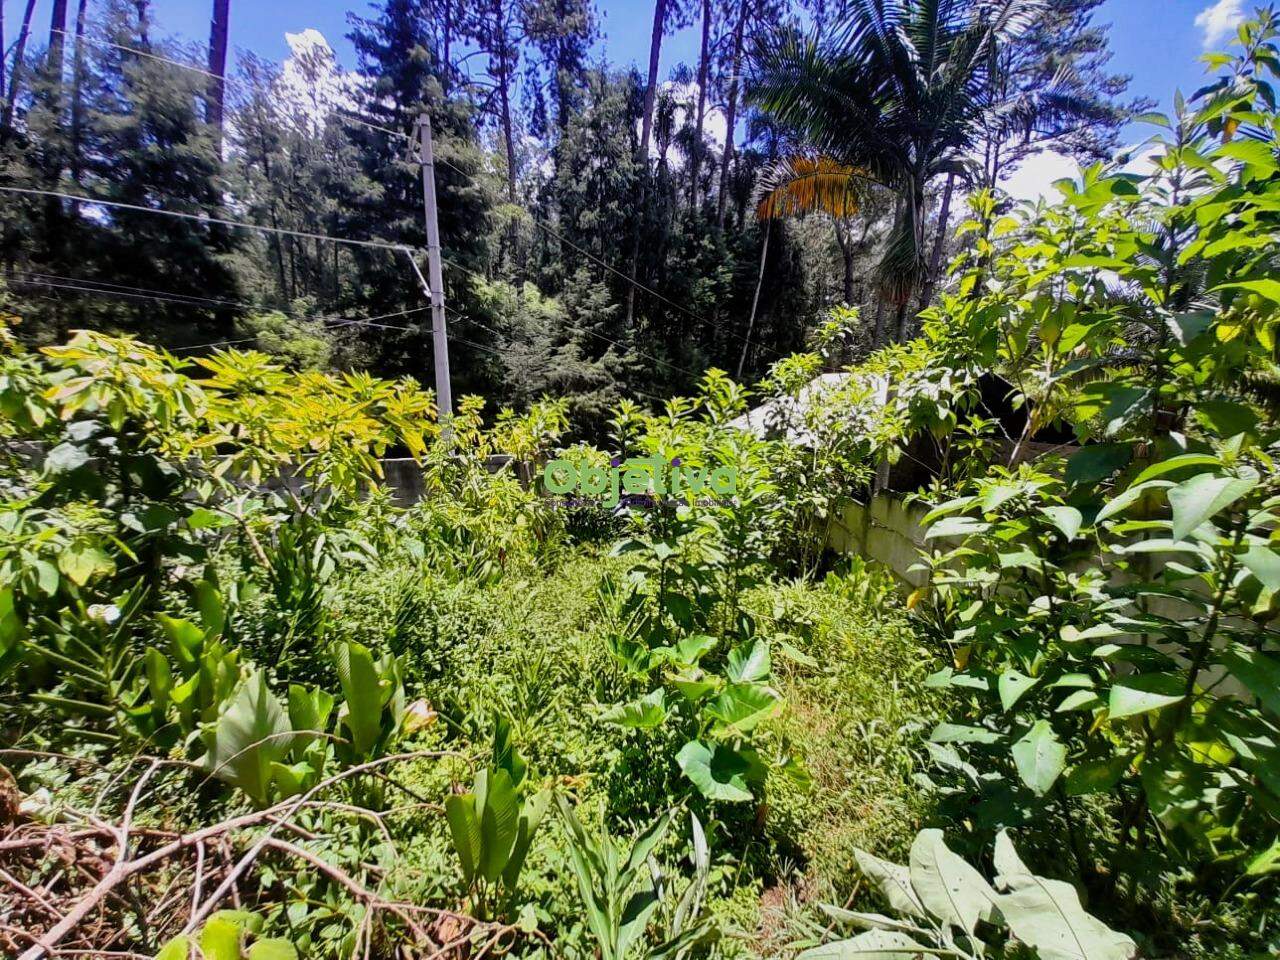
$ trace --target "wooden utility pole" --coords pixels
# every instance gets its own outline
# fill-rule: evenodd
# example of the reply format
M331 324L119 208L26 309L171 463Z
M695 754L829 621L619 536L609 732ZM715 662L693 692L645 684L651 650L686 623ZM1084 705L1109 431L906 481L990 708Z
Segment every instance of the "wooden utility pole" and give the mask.
M428 291L431 302L434 366L437 408L442 419L453 414L447 336L444 303L441 256L437 212L437 201L434 169L432 133L428 114L424 113L419 115L418 124L428 259Z

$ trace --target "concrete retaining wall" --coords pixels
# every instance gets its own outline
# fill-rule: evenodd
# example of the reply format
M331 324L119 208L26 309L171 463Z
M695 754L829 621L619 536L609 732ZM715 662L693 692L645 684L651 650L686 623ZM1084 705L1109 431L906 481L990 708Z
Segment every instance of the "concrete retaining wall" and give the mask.
M905 502L896 496L881 494L873 498L869 506L855 502L849 503L833 526L827 543L832 549L847 554L855 554L884 564L900 578L914 587L924 583L924 574L909 570L918 560L920 551L924 544L924 529L920 521L929 510L925 505Z

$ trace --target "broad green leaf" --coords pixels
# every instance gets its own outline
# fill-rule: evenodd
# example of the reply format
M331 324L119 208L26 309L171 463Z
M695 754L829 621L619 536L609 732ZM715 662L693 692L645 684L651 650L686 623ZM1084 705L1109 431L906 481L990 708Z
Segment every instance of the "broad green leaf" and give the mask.
M226 611L220 594L214 584L207 580L201 580L196 583L194 588L196 605L201 617L201 621L206 632L210 635L220 635L224 631L226 620Z
M1080 530L1083 520L1080 511L1070 506L1051 506L1041 508L1041 513L1045 515L1063 535L1067 541L1073 540Z
M723 744L708 745L700 741L692 740L685 744L677 755L677 762L681 770L705 797L712 800L735 801L749 801L754 797L747 787L746 776L750 766L744 758L731 748Z
M1108 712L1111 719L1121 719L1161 709L1184 699L1184 681L1176 675L1152 673L1129 676L1117 680L1110 691L1108 706Z
M719 681L715 678L710 678L703 675L699 671L695 675L683 674L677 674L670 677L670 682L686 700L696 703L717 687Z
M1255 279L1221 284L1212 288L1212 292L1233 289L1245 290L1270 300L1274 303L1280 304L1280 281L1273 279Z
M974 518L963 516L948 516L930 526L924 534L925 540L942 537L965 537L975 534L983 533L990 529L991 524Z
M59 553L57 563L58 569L78 586L84 586L93 576L111 572L115 568L112 560L99 548L86 541L76 539Z
M1240 558L1240 562L1269 590L1275 591L1280 590L1280 554L1270 548L1261 546L1255 546L1248 549Z
M529 799L521 810L516 838L510 856L502 874L502 882L510 893L516 889L518 878L533 838L551 802L552 796L550 790L542 790Z
M475 792L478 798L483 794L483 805L478 811L480 819L481 853L477 869L486 881L493 882L501 875L508 862L518 832L520 807L515 788L507 771L500 769L492 771L481 770L477 775L478 784L482 776L488 780L483 787L478 785Z
M1075 888L1069 883L1041 878L1026 872L1001 873L996 882L1009 892L997 895L996 906L1015 938L1034 949L1040 960L1129 960L1137 954L1136 944L1128 936L1114 931L1084 911ZM1010 862L1007 856L1001 858L1006 867Z
M1243 404L1227 401L1215 401L1211 400L1198 402L1194 408L1194 414L1197 420L1218 436L1225 439L1255 430L1258 424L1258 416L1248 407Z
M616 705L600 714L601 720L624 727L638 729L650 729L661 725L667 717L665 701L665 690L658 688L638 700Z
M295 753L301 750L326 732L329 717L335 702L333 696L327 692L318 688L310 688L297 684L290 684L288 691L288 713L291 726L299 734L294 742Z
M1149 480L1140 484L1135 483L1113 498L1105 504L1095 517L1094 523L1100 523L1126 510L1139 500L1148 491L1156 488L1172 486L1170 482Z
M743 684L730 684L704 708L704 714L719 723L718 734L736 736L745 734L776 713L781 705L781 699L771 688L755 683Z
M918 834L911 848L909 861L911 885L928 912L941 921L969 933L974 931L979 920L989 920L996 894L979 872L947 847L941 830L927 828Z
M1232 477L1202 474L1181 483L1170 489L1167 494L1173 513L1172 539L1183 540L1194 530L1242 497L1257 485L1258 477L1255 473Z
M998 679L997 686L1003 710L1007 712L1032 688L1039 682L1037 678L1029 677L1014 669L1010 668L1004 671Z
M862 932L851 938L806 949L798 954L797 960L919 960L926 947L903 932L891 930L872 929Z
M1142 485L1149 481L1179 470L1202 466L1215 467L1221 467L1221 459L1214 455L1202 453L1186 453L1153 463L1138 474L1134 479L1129 489Z
M1064 782L1065 791L1070 796L1079 796L1091 793L1109 791L1113 788L1128 767L1130 758L1124 754L1116 756L1085 761L1075 765L1067 772Z
M622 872L626 874L634 874L644 866L653 850L662 842L674 821L675 811L670 810L656 818L639 834L633 842Z
M1047 793L1064 769L1066 760L1066 748L1058 739L1050 723L1043 719L1037 721L1025 735L1013 744L1011 751L1016 768L1023 782L1039 797Z
M367 647L353 641L346 641L335 644L333 654L335 668L345 700L340 716L350 735L352 749L356 757L367 758L381 735L383 701L380 678L371 653Z
M199 934L199 947L204 960L241 960L241 946L247 932L261 927L261 919L255 915L240 911L217 911L206 920Z
M289 941L279 938L266 938L255 941L249 949L246 960L298 960L298 955L296 949Z
M1280 658L1238 644L1234 644L1217 658L1238 681L1242 683L1264 708L1275 716L1280 717Z
M1094 444L1085 447L1070 458L1065 473L1065 481L1070 484L1092 483L1105 479L1129 463L1132 457L1132 445L1115 443L1116 444Z
M1250 858L1246 866L1246 874L1250 876L1259 876L1280 872L1280 839L1277 839L1267 848Z
M1055 709L1055 712L1061 713L1093 708L1102 704L1100 697L1092 690L1079 689L1074 691L1064 698Z
M978 727L941 722L935 727L930 736L931 741L937 743L979 743L990 744L999 741L1001 737L998 733Z
M186 935L180 935L168 940L156 955L155 960L190 960L191 946L190 938Z
M204 633L198 626L188 620L175 618L163 613L157 613L156 619L169 642L170 652L181 665L189 668L194 666L204 645Z
M756 639L750 642L740 645L731 650L727 659L726 674L733 683L745 683L762 680L769 676L771 669L770 647L766 640Z
M912 884L909 868L877 857L855 847L854 856L859 869L876 887L895 913L925 919L927 912Z
M172 670L168 660L157 650L148 647L144 655L144 668L150 694L156 710L162 714L166 711L170 702L173 685Z
M692 665L697 663L701 658L714 649L718 642L717 638L706 635L695 634L683 637L674 647L674 656L668 658L681 665Z
M289 752L293 735L283 708L268 686L264 672L254 670L241 682L214 722L205 726L200 735L207 751L199 763L209 774L241 789L259 806L266 806L272 775L272 766Z
M470 884L477 872L481 854L481 837L480 824L475 807L475 796L471 794L452 794L445 798L445 811L455 851L459 856L464 882Z

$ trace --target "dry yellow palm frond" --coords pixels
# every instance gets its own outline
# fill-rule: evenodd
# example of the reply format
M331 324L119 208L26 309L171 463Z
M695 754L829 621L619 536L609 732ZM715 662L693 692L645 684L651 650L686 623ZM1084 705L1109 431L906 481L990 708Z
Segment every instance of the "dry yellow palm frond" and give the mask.
M858 212L863 194L869 183L866 174L849 165L825 156L813 157L789 157L778 162L763 176L757 194L757 217L761 220L823 212L842 219L850 217Z

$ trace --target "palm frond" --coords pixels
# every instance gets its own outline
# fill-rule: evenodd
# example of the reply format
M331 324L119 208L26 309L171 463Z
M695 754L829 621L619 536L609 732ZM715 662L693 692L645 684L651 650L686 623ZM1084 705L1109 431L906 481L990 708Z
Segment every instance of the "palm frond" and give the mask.
M873 181L865 172L827 156L810 157L793 156L777 162L761 176L755 199L758 218L762 220L799 216L810 213L823 212L842 220L857 214L867 190Z

